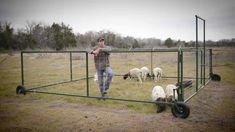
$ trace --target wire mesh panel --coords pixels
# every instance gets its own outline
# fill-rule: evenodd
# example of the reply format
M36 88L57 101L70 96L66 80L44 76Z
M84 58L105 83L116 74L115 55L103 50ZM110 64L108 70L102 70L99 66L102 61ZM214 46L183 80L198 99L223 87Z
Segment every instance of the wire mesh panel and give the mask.
M30 90L37 91L49 92L60 93L68 93L73 94L86 95L86 58L85 53L60 52L45 52L27 53L27 52L23 54L24 59L23 66L24 66L23 70L24 78L24 86L26 87Z
M192 85L188 87L183 88L184 94L184 99L187 99L188 98L196 92L196 60L195 62L196 58L196 51L191 51L193 52L184 52L183 55L183 82L188 81L192 81Z
M210 64L209 50L206 50L205 55L203 49L199 49L201 50L195 50L188 52L184 52L183 59L183 82L187 82L192 81L192 85L191 85L188 87L184 88L184 100L187 100L191 98L199 90L204 87L204 85L208 82L210 78L209 73ZM205 56L205 65L204 62L204 54ZM198 63L196 60L198 59ZM195 55L197 54L198 56ZM197 56L198 58L196 58ZM205 67L205 71L204 69Z
M149 79L142 83L135 77L130 79L131 78L129 78L125 80L123 79L123 75L128 73L130 69L135 68L140 68L144 66L150 67L150 57L150 53L133 53L135 52L126 53L122 52L124 53L111 53L110 58L110 66L112 70L114 75L109 88L107 91L108 95L108 97L115 98L129 99L150 100L151 91L152 85L152 81ZM98 81L91 80L90 82L89 80L90 92L90 96L101 96L99 85ZM92 75L94 75L96 71L95 68L94 64L94 60L89 63L89 70ZM104 77L104 81L108 78Z
M198 91L197 86L200 88L204 86L204 76L203 78L204 70L203 59L204 55L202 51L193 50L191 51L184 51L176 49L171 50L131 51L110 51L110 66L113 72L113 77L109 89L107 90L109 98L118 99L130 100L151 101L151 93L154 86L158 85L164 88L170 84L176 85L178 83L190 80L192 81L192 85L181 90L177 93L183 96L179 97L181 101L187 100ZM96 70L94 60L94 55L88 53L85 51L81 52L64 51L66 52L24 52L22 62L23 85L28 88L29 91L37 91L54 93L65 94L78 95L86 97L100 97L102 94L97 78L95 81ZM136 68L140 69L146 66L149 70L149 75L144 79L141 72L139 76L130 74L130 70ZM160 79L155 78L159 75L154 75L153 71L156 67L161 68L162 72ZM206 68L206 74L207 78L210 69ZM124 79L124 75L130 75L127 79ZM206 62L210 64L208 55L206 61ZM104 73L104 84L107 77ZM198 63L195 61L198 56ZM183 58L179 58L180 53Z
M159 85L165 87L169 84L177 84L177 50L174 52L137 52L115 52L111 53L110 58L110 66L113 70L114 76L108 91L108 97L115 98L131 99L140 100L151 100L151 93L154 86ZM125 81L123 76L129 72L132 69L136 68L141 69L142 67L146 67L149 69L149 73L151 77L147 77L145 81L141 76L141 81L136 77L138 76L133 76L133 78L128 77ZM90 96L101 96L98 81L91 80L89 81L90 91ZM157 81L154 80L152 71L155 67L159 67L163 70L163 74L161 79ZM96 71L94 68L94 61L89 62L89 70L92 75L94 75ZM104 80L106 79L104 76Z
M56 53L53 54L49 53L30 53L28 54L24 54L24 74L25 86L30 88L34 87L38 87L64 81L69 81L70 79L69 60L70 62L68 54L64 54Z
M177 50L173 52L153 52L152 69L153 71L153 69L158 67L162 69L163 71L162 76L162 80L159 81L165 84L165 85L170 84L174 84L174 86L177 82L178 66L177 68L178 62L178 54Z

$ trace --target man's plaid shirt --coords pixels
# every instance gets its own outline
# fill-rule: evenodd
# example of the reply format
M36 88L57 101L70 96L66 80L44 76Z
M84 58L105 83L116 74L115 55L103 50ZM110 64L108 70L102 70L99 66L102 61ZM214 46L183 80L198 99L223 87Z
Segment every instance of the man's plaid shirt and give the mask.
M104 46L106 47L100 49L99 53L95 56L94 57L95 66L97 70L104 70L105 68L110 66L109 62L109 58L110 54L109 51L111 51L111 47L107 46ZM97 47L93 48L95 49L99 48Z

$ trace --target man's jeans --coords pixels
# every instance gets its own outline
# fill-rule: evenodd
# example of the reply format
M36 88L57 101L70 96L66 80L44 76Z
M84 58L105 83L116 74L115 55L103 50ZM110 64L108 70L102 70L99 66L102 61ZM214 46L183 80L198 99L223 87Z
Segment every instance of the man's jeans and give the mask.
M106 96L104 95L106 94L108 89L109 89L110 84L112 80L113 74L112 69L109 67L107 67L103 70L99 70L99 69L97 70L98 78L99 85L101 94L102 96ZM106 80L105 82L103 81L104 73L106 74Z

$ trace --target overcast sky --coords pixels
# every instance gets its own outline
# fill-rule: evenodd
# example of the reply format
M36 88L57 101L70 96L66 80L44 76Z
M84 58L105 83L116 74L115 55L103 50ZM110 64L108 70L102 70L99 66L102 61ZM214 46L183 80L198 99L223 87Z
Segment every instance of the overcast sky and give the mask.
M206 21L206 40L217 40L227 38L235 38L235 0L0 0L0 22L10 22L14 28L24 28L27 21L32 22L41 22L44 24L49 25L55 22L59 23L63 22L73 28L74 33L84 33L91 30L93 31L108 30L121 34L123 36L131 36L141 38L153 37L156 38L165 39L169 37L176 40L195 40L195 16L196 14L207 20ZM202 34L200 34L199 39L202 39ZM202 27L200 24L199 26L200 30Z

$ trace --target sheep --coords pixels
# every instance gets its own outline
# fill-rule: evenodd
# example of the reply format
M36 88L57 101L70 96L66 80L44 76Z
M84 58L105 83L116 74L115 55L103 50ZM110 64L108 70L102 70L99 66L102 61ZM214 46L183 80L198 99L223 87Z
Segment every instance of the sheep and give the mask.
M167 101L169 101L170 102L178 99L178 95L176 89L178 88L174 85L172 84L168 84L170 85L167 85L165 91L166 89L166 97ZM175 90L175 94L174 92Z
M150 70L146 67L145 66L140 69L142 73L142 74L141 78L143 79L144 82L146 79L146 77L150 77Z
M155 101L160 101L164 102L166 97L166 95L164 89L160 86L155 86L152 91L152 100ZM157 113L159 113L165 110L166 107L164 103L161 103L157 105L156 103L157 107Z
M123 78L125 81L129 76L130 78L137 77L141 85L142 83L141 77L142 73L141 70L137 68L132 68L134 69L129 70L129 72L124 75Z
M155 82L156 82L161 79L162 73L162 69L158 67L157 67L153 69L153 75Z

